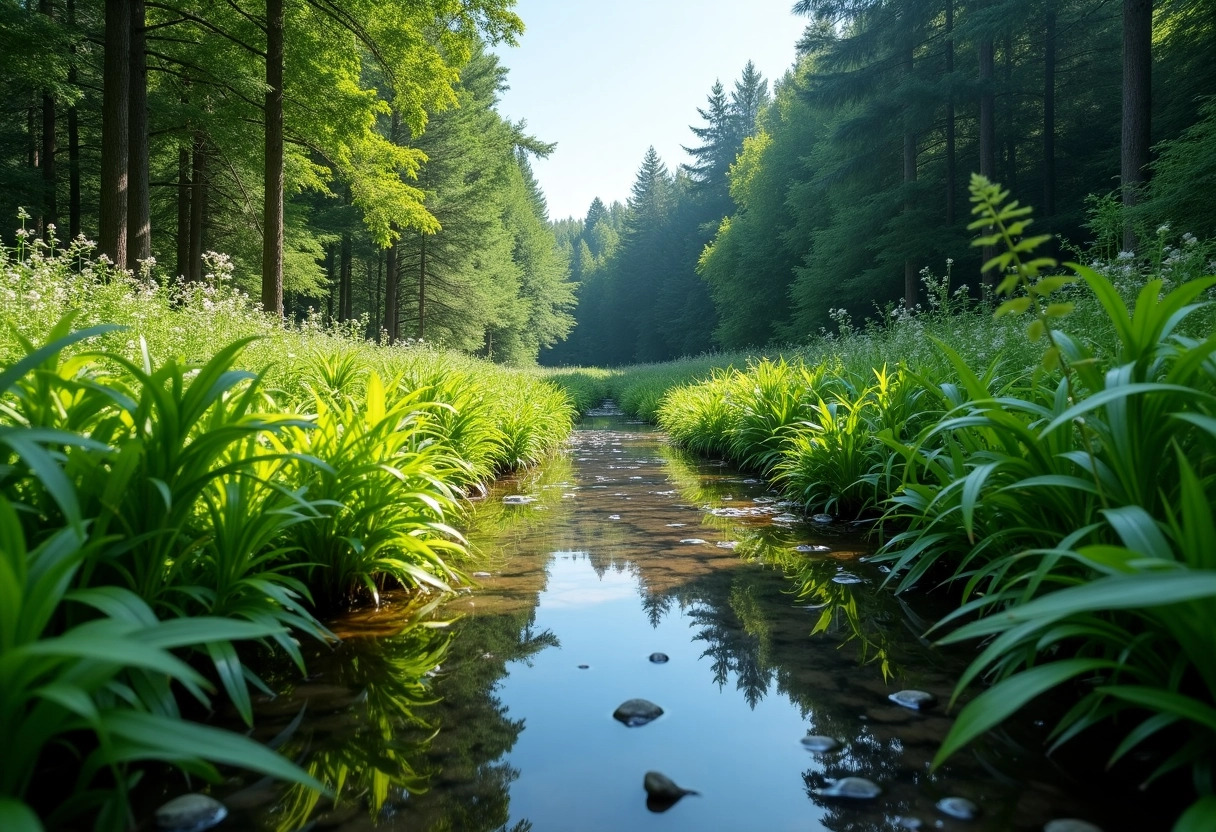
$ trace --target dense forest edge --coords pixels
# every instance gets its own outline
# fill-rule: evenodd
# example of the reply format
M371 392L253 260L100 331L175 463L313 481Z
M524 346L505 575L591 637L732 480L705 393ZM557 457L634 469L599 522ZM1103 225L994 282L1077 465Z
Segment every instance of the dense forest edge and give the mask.
M807 510L872 525L895 592L947 583L961 605L929 635L979 649L958 687L963 706L938 762L1036 697L1051 693L1073 703L1052 734L1058 745L1094 728L1118 734L1111 764L1137 755L1153 761L1145 779L1187 780L1196 800L1175 822L1177 832L1216 828L1216 520L1216 371L1213 300L1216 240L1216 7L1207 0L945 4L796 2L808 22L795 65L771 86L749 62L732 86L713 83L683 163L671 170L651 147L625 203L593 200L585 217L552 220L531 165L555 147L496 111L508 74L491 48L523 32L510 0L224 4L0 1L0 211L20 227L0 234L0 737L9 755L0 775L0 827L23 832L81 824L118 831L130 825L129 800L149 762L213 780L231 764L295 782L313 801L326 784L255 741L205 724L209 709L224 701L248 724L253 692L270 689L247 656L272 653L304 666L300 641L331 642L325 616L396 586L437 597L467 584L471 555L459 528L472 498L496 475L535 464L563 444L577 414L610 397L632 414L658 422L677 444L758 471ZM1038 205L1032 237L1023 195Z

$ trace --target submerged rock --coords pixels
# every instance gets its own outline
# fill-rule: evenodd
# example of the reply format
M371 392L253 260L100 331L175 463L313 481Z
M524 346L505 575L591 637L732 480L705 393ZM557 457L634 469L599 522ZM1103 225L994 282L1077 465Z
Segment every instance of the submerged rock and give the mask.
M822 553L831 551L830 547L825 545L813 544L801 544L794 547L794 550L800 553Z
M683 788L677 785L673 780L659 772L649 770L644 776L643 786L647 794L647 808L655 812L663 812L670 808L684 796L689 795L699 795L697 791Z
M831 581L837 584L848 585L864 583L864 579L852 573L842 571L832 577Z
M200 794L186 794L173 799L160 807L155 813L157 828L171 832L201 832L218 824L227 817L228 811L224 804L208 796Z
M795 515L788 513L784 513L772 517L772 522L782 524L788 524L797 522L800 519Z
M830 515L825 513L818 513L811 516L813 522L821 524L828 524L832 523L834 518Z
M1055 819L1047 823L1043 828L1043 832L1104 832L1101 828L1089 822L1078 819Z
M648 656L650 662L658 664L661 663L665 663L669 661L669 657L665 654L660 652L654 652Z
M972 820L979 816L979 807L973 802L965 798L952 796L943 798L936 803L936 807L941 813L960 820Z
M492 577L492 573L485 571L479 571L471 573L473 578L487 578Z
M937 703L937 699L933 694L918 690L901 690L888 696L889 701L909 709L921 711L934 707Z
M703 539L699 538L688 538L680 540L680 544L695 545L702 545L707 543L707 541Z
M739 541L720 541L715 544L717 548L732 550L739 546Z
M910 830L920 830L924 825L922 821L918 818L910 816L897 816L893 821L898 828Z
M878 797L882 792L881 787L869 780L861 777L849 776L831 782L825 788L812 789L812 793L821 797L839 798L853 800L869 800Z
M819 753L823 753L836 750L840 747L841 743L834 738L821 735L809 735L801 739L801 742L806 749L812 752Z
M503 498L502 502L507 505L523 505L532 503L536 501L536 497L525 495L508 495Z
M644 725L656 719L664 713L663 709L654 703L640 698L634 698L623 703L613 712L613 717L628 727L636 727Z

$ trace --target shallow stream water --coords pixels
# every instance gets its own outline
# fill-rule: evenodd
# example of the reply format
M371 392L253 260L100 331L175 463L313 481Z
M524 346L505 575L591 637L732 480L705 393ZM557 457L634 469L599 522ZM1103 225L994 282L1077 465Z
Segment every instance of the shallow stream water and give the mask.
M1078 781L1037 752L1046 730L1031 724L989 737L932 774L928 766L953 717L943 707L919 713L888 702L890 692L915 687L947 701L963 660L930 648L922 636L937 611L913 608L879 586L884 574L864 559L870 548L849 525L792 519L765 485L720 464L693 460L672 449L654 429L610 416L589 418L574 435L568 452L521 477L499 484L473 514L469 540L485 559L477 588L433 608L400 597L332 624L343 643L309 656L309 679L275 678L285 694L259 702L258 734L338 789L338 800L236 779L225 788L231 828L343 830L615 830L1039 830L1051 818L1082 817L1109 831L1166 829L1168 824L1102 783ZM647 808L642 776L653 769L698 792L660 813ZM871 779L884 790L874 801L841 801L815 795L829 779L853 775ZM611 716L621 702L638 696L657 703L665 713L651 724L628 728ZM948 795L969 798L982 812L973 822L948 818L934 804ZM800 741L809 734L837 737L843 746L834 753L811 754Z

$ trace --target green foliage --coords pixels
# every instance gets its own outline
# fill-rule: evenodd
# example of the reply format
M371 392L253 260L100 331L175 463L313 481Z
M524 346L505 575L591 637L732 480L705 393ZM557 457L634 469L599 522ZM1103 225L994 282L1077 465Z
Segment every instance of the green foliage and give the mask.
M1072 274L1056 275L1054 261L1035 255L1042 238L1027 237L1029 210L1009 201L1007 192L977 176L972 185L979 245L1004 245L992 264L1005 273L999 289L1006 298L994 316L956 302L946 282L926 279L937 301L926 315L891 314L884 325L855 329L842 317L842 332L802 348L803 373L815 378L807 416L785 429L779 416L805 386L797 379L769 385L778 363L715 373L707 380L670 389L660 407L660 422L681 445L709 453L728 453L762 468L775 458L771 474L789 496L842 513L884 507L888 537L880 554L898 591L943 578L961 590L963 605L936 626L946 643L984 638L979 654L960 679L956 697L982 677L992 684L963 709L937 757L938 764L1038 696L1057 690L1075 701L1052 730L1057 745L1101 723L1112 723L1124 736L1111 762L1146 744L1178 748L1174 755L1158 758L1151 778L1189 767L1201 796L1216 792L1209 773L1216 748L1216 648L1209 625L1216 613L1215 528L1210 507L1216 503L1216 341L1212 300L1216 277L1198 277L1187 252L1204 246L1190 241L1149 261L1154 273L1138 274L1130 261L1068 266ZM1178 829L1191 828L1211 811L1207 796L1179 820ZM909 361L892 372L871 370L899 353ZM645 368L644 376L662 379L661 368ZM750 421L747 439L740 429L744 412Z
M242 766L321 790L318 779L250 740L182 720L176 697L184 693L207 707L218 689L248 722L251 718L250 684L265 690L237 642L252 641L290 656L303 668L299 637L332 638L312 612L377 592L386 582L442 591L457 579L466 544L450 523L460 514L459 492L505 469L534 462L565 439L573 415L563 392L539 378L429 349L380 347L314 324L295 330L262 315L223 283L180 292L143 283L84 259L72 270L81 248L57 255L35 245L3 265L27 303L6 305L0 369L0 735L16 764L0 774L0 815L16 828L38 828L27 806L31 778L46 768L50 746L67 748L79 762L78 790L58 807L34 806L49 826L95 815L99 828L126 828L126 796L143 761L165 761L191 774L217 779L216 764ZM73 331L76 317L53 318L62 303L82 306L81 320L118 320Z
M210 779L219 779L213 763L236 765L320 788L320 784L288 761L244 737L180 720L173 685L206 705L214 685L171 651L189 648L209 651L229 696L247 713L243 669L235 659L232 641L287 637L286 623L316 632L317 624L294 604L290 591L265 591L259 615L235 608L209 610L215 613L159 618L153 607L129 588L89 580L123 553L122 541L93 519L98 483L89 470L107 464L124 486L133 484L120 473L138 439L116 429L126 411L120 389L107 389L87 376L86 362L65 362L81 373L69 382L59 374L58 355L66 347L103 329L67 335L67 320L46 343L0 373L0 395L17 406L4 406L0 439L5 451L0 499L0 735L11 760L0 779L4 811L25 828L39 828L22 806L46 749L56 743L76 744L81 754L78 792L47 815L47 825L56 826L85 814L98 818L98 828L126 829L125 795L133 782L132 762L158 760ZM40 386L48 387L41 414L29 394ZM46 427L53 413L62 426ZM161 493L168 503L172 495L167 484ZM103 402L119 413L106 415Z

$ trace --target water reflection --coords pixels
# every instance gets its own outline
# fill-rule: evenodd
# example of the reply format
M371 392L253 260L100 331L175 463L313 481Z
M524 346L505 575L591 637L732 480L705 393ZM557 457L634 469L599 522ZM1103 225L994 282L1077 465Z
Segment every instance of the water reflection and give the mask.
M980 830L1037 829L1054 813L1110 820L1110 809L1075 802L1052 782L1069 779L1023 749L1033 735L997 737L933 776L927 765L951 721L945 713L915 713L886 701L898 687L919 687L946 699L959 664L930 649L921 637L925 620L880 587L882 573L858 560L869 548L845 530L775 520L786 510L763 485L720 465L701 463L672 450L647 429L608 423L580 433L566 456L500 486L470 518L470 539L486 559L480 587L432 611L385 609L337 623L349 637L315 682L344 692L329 710L314 707L288 750L341 791L334 806L291 791L261 815L264 827L296 829L310 819L330 829L503 830L738 829L889 830L910 817L946 829L965 827L936 813L932 804L947 793L968 797L984 807L985 816L965 828ZM698 792L659 816L647 810L642 775L653 769ZM842 776L864 776L885 790L873 804L843 804L812 792ZM644 728L625 728L610 718L614 707L635 696L658 702L667 713ZM817 733L842 740L838 752L811 755L798 740ZM401 630L372 640L363 635L405 617ZM530 505L504 505L503 495L533 495ZM660 665L646 660L656 650L671 657Z

